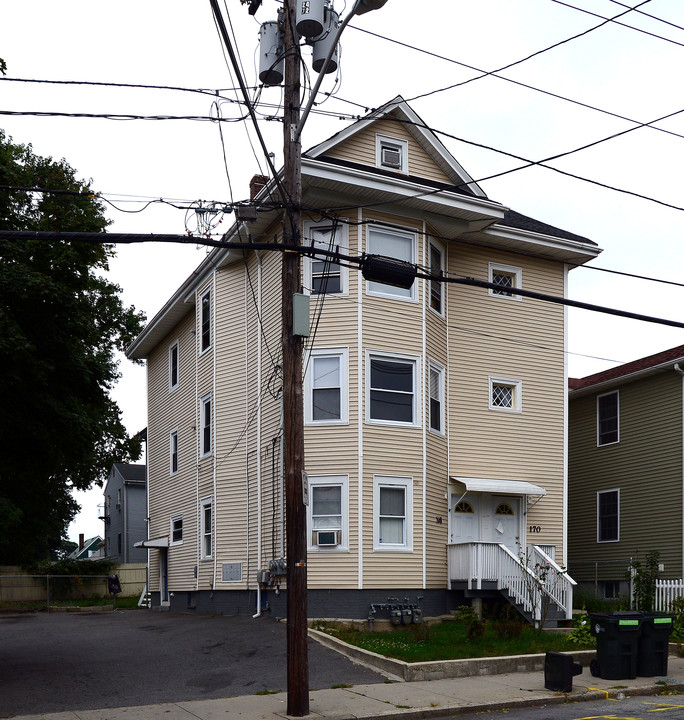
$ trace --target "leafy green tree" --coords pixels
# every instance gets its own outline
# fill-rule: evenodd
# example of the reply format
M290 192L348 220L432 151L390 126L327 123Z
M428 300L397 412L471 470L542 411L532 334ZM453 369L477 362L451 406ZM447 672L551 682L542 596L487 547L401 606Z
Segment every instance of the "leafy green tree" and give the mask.
M0 239L0 446L3 450L0 466L0 564L21 564L47 558L51 550L58 548L69 524L79 509L71 494L72 488L84 490L102 482L113 462L139 458L140 440L128 437L117 406L108 395L119 376L115 350L122 350L142 328L143 316L132 307L123 307L119 287L103 277L114 249L103 242L75 242L66 238L53 241L35 238L12 240ZM65 160L57 161L34 154L31 146L16 144L0 130L0 230L103 233L107 224L102 205L85 182L80 181ZM52 189L60 192L37 191L30 188Z

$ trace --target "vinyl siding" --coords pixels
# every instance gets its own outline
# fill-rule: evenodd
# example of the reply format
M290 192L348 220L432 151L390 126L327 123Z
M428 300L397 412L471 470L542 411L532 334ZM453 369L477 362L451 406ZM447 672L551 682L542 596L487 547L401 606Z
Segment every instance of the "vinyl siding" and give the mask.
M528 510L526 525L541 526L542 532L526 538L528 543L556 545L556 557L563 558L564 405L565 387L564 352L564 312L561 306L525 298L517 300L489 295L488 290L450 284L448 288L450 349L449 369L450 385L449 427L450 437L450 475L530 481L545 488L547 495ZM449 270L456 275L487 279L490 261L522 268L522 288L562 296L564 289L563 267L559 264L511 254L456 245L449 252ZM522 381L521 413L489 410L489 376Z
M676 372L667 371L619 387L620 438L619 443L598 447L596 433L596 393L570 400L569 459L569 570L581 579L594 579L594 563L600 561L600 573L610 572L608 568L618 566L626 568L630 556L644 561L647 552L657 550L665 567L662 578L680 578L682 574L682 381ZM597 491L620 489L620 542L597 543ZM605 579L625 579L603 575Z
M446 183L452 182L448 175L437 166L434 161L408 131L403 123L390 120L383 119L362 130L345 142L341 143L327 153L331 157L364 165L375 167L376 149L376 138L377 134L408 142L408 175L425 178L431 180Z

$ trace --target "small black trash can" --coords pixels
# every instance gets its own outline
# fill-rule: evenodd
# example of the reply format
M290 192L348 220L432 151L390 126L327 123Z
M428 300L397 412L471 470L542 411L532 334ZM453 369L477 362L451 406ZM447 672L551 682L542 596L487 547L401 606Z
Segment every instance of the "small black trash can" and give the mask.
M597 640L597 653L598 673L601 678L608 679L634 679L637 675L638 642L640 637L643 612L614 612L612 613L590 613L591 631Z
M545 658L544 676L545 680L545 688L557 692L570 693L572 690L572 680L573 676L583 673L581 664L574 662L571 655L551 651L547 651Z
M674 616L663 613L644 613L638 646L637 675L642 677L667 676L669 643L669 637L673 627Z

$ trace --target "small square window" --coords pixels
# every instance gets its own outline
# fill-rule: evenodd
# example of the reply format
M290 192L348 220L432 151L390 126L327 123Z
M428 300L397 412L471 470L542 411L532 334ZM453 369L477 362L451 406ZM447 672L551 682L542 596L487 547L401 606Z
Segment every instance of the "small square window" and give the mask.
M521 400L522 384L520 380L514 380L489 377L489 408L493 410L512 412L520 412L522 404Z
M407 141L387 136L380 135L376 135L376 163L377 167L397 172L408 173L408 145Z
M499 297L517 300L521 300L521 296L514 293L514 289L522 287L522 272L521 268L517 267L489 263L489 282L498 285L499 288L489 288L489 295Z

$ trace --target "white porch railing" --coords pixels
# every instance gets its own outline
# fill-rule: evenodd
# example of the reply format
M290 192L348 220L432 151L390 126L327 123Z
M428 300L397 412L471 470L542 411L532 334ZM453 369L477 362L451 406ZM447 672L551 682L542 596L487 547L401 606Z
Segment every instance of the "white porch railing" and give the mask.
M449 580L466 581L468 589L482 589L483 581L495 582L497 589L507 590L517 603L537 622L541 620L544 598L548 598L555 603L568 620L572 617L572 607L573 587L576 583L552 558L538 546L531 546L528 551L530 559L527 566L504 545L491 542L474 542L447 545L448 557ZM542 577L543 582L539 582L538 577Z
M684 596L684 579L676 580L656 580L655 610L659 612L669 612L671 609L671 604L676 598Z

